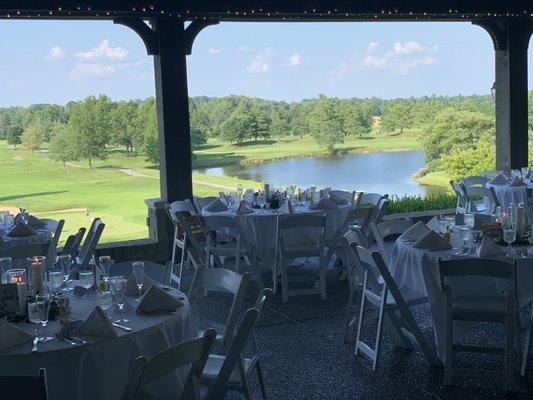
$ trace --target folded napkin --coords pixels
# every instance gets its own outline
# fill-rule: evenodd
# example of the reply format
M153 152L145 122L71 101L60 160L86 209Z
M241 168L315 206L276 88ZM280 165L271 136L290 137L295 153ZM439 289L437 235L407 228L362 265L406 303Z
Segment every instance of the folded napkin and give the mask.
M45 227L46 225L46 223L42 221L38 218L32 215L30 215L28 219L28 225L35 229L41 229Z
M489 225L493 223L494 217L488 214L476 213L474 215L474 229L482 229L485 225Z
M126 295L132 297L139 295L139 291L136 283L135 278L133 270L126 282ZM142 293L146 293L151 286L155 286L159 287L159 284L151 278L145 273L144 275L143 282Z
M503 251L501 247L495 243L492 239L487 236L484 236L482 240L481 244L477 250L477 254L479 257L483 257L496 256L503 254Z
M413 245L414 248L426 249L431 250L441 250L452 249L451 245L445 242L441 237L441 236L432 230L429 230L425 235L416 241Z
M237 210L236 214L238 215L242 215L254 213L254 211L248 207L246 205L244 201L241 201Z
M95 283L97 283L100 277L100 276L105 275L98 265L92 265L91 268L95 277ZM79 267L75 266L77 267L72 268L69 273L69 279L74 280L80 279L79 278Z
M16 326L10 323L3 319L0 319L0 351L4 350L11 347L17 346L24 343L33 341L34 336L22 330Z
M429 232L431 230L421 221L419 221L404 232L400 237L401 239L409 241L414 241L419 239Z
M440 233L441 229L441 225L437 217L438 216L434 216L426 225L428 228L438 233Z
M349 203L347 200L338 196L333 193L330 193L330 197L329 198L334 204L339 205L348 205Z
M77 335L84 336L101 337L110 338L114 338L119 337L116 330L106 313L97 305L90 314L85 321L84 321L71 332Z
M157 285L152 285L142 297L137 308L137 313L153 314L171 312L184 304L163 290Z
M283 213L292 214L294 213L294 209L292 204L290 201L286 201L280 208L279 211Z
M8 233L9 236L14 237L22 237L31 236L36 234L36 232L32 227L21 222L22 223L17 223L15 227Z
M227 211L228 207L218 198L217 198L203 208L203 211L212 212L220 212Z
M509 183L508 186L511 187L520 187L524 185L523 180L515 176Z
M313 209L320 210L333 209L337 208L336 204L329 199L325 198L322 198L313 208Z
M488 182L489 184L500 185L504 185L509 183L509 177L503 172L501 172L498 174Z

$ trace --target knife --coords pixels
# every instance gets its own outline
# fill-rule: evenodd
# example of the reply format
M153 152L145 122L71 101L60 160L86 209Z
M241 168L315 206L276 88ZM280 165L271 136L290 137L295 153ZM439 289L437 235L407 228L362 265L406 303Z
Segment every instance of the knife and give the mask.
M116 327L124 330L130 332L128 331L132 331L132 328L130 328L126 326L120 325L116 323L111 324Z

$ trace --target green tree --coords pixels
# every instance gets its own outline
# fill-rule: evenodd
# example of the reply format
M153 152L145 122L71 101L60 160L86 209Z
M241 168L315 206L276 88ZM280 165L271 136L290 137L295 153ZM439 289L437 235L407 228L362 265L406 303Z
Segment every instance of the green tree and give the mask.
M406 101L394 101L388 105L382 113L381 118L381 127L385 132L389 133L393 133L398 130L403 134L404 129L411 126L413 118L412 117L411 109Z
M13 150L17 148L15 147L21 143L21 137L23 132L23 128L21 126L17 125L12 125L7 128L6 139L8 144L13 146Z
M258 138L267 139L270 135L270 127L271 121L269 117L263 107L258 102L254 102L250 110L250 114L252 118L251 135L256 142Z
M72 110L70 120L74 133L79 157L87 160L90 168L92 168L92 161L96 159L105 160L108 156L106 146L110 139L110 133L112 125L109 116L111 104L110 99L106 96L101 95L98 98L91 96L80 102L75 105Z
M290 127L288 119L288 113L282 108L272 110L269 116L270 121L270 125L269 130L271 136L280 138L281 137L287 137L290 133Z
M299 136L301 138L305 135L309 133L309 121L308 119L310 110L308 109L311 108L307 106L302 102L294 104L291 110L291 128L293 135Z
M149 106L146 110L147 114L147 118L145 122L143 134L144 141L143 146L145 156L148 161L155 165L159 164L159 143L157 125L156 106L155 102L150 102Z
M42 128L41 124L37 122L34 122L25 129L22 135L21 141L23 146L29 151L33 152L35 150L39 149L43 141L43 137Z
M333 153L336 144L343 143L344 137L340 121L335 108L335 102L331 99L324 96L320 96L319 100L310 115L309 120L309 126L311 135L315 138L320 147L326 149L328 152Z
M67 125L60 124L55 127L50 145L50 159L60 162L65 166L67 162L77 160L78 156L76 144L76 139L71 127Z
M495 160L496 156L494 143L490 143L489 141L479 141L473 146L455 151L451 154L442 156L440 164L449 177L456 180L466 176L476 175L482 172L493 170L495 169Z
M110 111L110 122L112 126L111 142L117 145L125 146L126 152L131 152L133 151L135 132L136 129L134 125L136 121L138 104L134 101L129 101L127 102L118 102Z
M208 135L208 124L207 117L203 111L195 104L191 103L189 108L190 112L190 126L191 144L192 148L196 148L201 145L206 143Z
M355 134L359 135L361 137L371 132L371 118L369 114L365 112L362 108L355 105L348 101L343 101L339 106L338 111L341 124L341 128L344 134L344 135Z
M221 124L220 129L219 137L223 140L241 145L245 138L248 138L252 129L253 121L251 115L247 111L244 104L240 104L230 116L228 119Z

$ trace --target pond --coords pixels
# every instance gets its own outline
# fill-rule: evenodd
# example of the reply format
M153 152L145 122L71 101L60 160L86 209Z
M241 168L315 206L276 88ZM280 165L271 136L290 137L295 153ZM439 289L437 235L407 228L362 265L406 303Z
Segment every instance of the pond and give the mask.
M446 188L420 185L412 177L421 168L425 166L424 153L420 151L399 151L356 154L349 154L327 157L314 157L287 159L267 162L251 166L233 165L221 167L197 169L195 172L216 176L227 176L261 182L268 182L277 187L281 187L293 184L303 187L307 187L312 184L322 187L328 186L339 189L394 194L399 196L408 195L419 195L423 196L437 194L445 192Z

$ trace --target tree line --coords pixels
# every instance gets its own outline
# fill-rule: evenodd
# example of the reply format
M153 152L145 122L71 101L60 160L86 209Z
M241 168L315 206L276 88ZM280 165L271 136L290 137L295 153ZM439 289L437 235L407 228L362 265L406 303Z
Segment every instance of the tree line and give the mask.
M322 148L330 152L349 135L360 137L379 135L395 135L414 128L422 130L422 143L430 170L444 169L457 175L458 170L473 167L465 164L464 156L457 157L459 151L486 153L494 150L494 103L491 96L430 96L401 99L360 98L340 99L321 95L316 98L293 102L276 101L242 96L208 97L191 97L190 105L191 142L196 149L211 138L239 146L246 142L311 135ZM49 143L51 158L63 163L83 159L91 166L94 160L107 158L110 146L120 146L129 154L140 154L156 165L159 159L155 99L112 101L109 97L100 95L64 105L38 104L27 107L0 108L0 137L15 147L21 144L30 151L36 150L45 142Z

